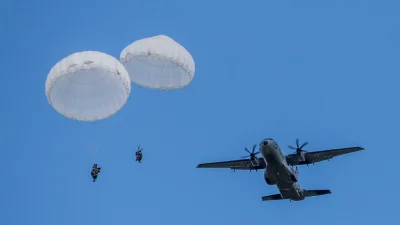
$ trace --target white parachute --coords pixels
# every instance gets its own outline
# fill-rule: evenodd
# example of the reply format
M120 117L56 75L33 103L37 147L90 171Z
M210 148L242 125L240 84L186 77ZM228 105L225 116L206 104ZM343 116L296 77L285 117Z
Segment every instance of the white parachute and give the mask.
M193 79L195 71L195 63L190 53L185 48L168 36L162 35L146 38L134 42L124 48L120 55L120 61L125 67L129 74L131 81L140 86L154 89L167 90L182 88L188 85Z
M46 84L46 94L48 101L53 107L58 112L69 118L82 121L92 121L104 119L111 116L121 109L123 105L127 102L131 88L131 82L128 73L122 64L115 58L105 53L93 51L76 52L68 56L57 63L50 71L47 77Z

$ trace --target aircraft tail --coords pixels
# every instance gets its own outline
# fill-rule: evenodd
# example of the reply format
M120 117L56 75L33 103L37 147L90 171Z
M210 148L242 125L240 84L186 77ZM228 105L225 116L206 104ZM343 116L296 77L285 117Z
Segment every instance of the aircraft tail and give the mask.
M278 200L282 200L286 198L284 198L279 194L275 194L273 195L264 196L262 197L262 201Z
M319 196L322 195L331 194L331 191L329 190L304 190L304 196L307 197Z
M331 194L331 191L329 190L303 190L303 193L305 198L309 197L318 196L322 195ZM275 195L264 196L262 197L262 201L279 200L288 199L290 198L284 198L280 195L282 194L273 194Z

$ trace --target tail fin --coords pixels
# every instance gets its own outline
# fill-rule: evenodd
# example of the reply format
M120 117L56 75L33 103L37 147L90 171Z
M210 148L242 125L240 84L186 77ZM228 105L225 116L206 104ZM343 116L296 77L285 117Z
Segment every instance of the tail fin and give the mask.
M303 190L304 197L306 198L310 197L323 195L330 194L331 194L331 191L329 190ZM275 195L264 196L262 197L262 201L279 200L288 199L290 198L285 198L280 194L273 194Z

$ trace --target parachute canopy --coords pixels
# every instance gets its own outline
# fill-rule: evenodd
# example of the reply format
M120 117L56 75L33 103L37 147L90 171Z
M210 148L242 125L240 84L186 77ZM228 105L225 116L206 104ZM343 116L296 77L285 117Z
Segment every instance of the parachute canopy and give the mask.
M84 121L92 121L104 119L119 111L126 102L130 93L131 87L130 79L128 73L121 63L116 58L101 52L89 51L79 52L70 55L58 62L50 71L47 77L46 84L46 94L48 101L53 107L58 112L69 118Z
M138 40L124 48L120 55L120 62L124 65L130 76L131 81L140 86L154 89L167 90L182 88L188 85L193 79L195 71L195 63L190 53L182 46L169 37L164 35L156 36Z

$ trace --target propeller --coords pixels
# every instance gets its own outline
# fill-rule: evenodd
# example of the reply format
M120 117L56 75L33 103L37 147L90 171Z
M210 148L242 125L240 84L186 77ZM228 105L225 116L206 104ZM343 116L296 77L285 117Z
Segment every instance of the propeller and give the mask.
M251 152L246 148L248 147L245 147L245 151L249 153L249 155L241 157L243 158L247 158L250 157L250 159L252 159L256 158L256 155L260 153L260 151L256 152L255 151L255 150L257 146L257 145L256 143L253 147L252 152Z
M297 150L296 151L297 154L301 154L301 152L308 152L302 149L302 148L307 145L308 145L308 142L307 141L305 142L300 146L299 143L299 138L297 138L296 141L296 148L289 145L288 147L291 149Z

